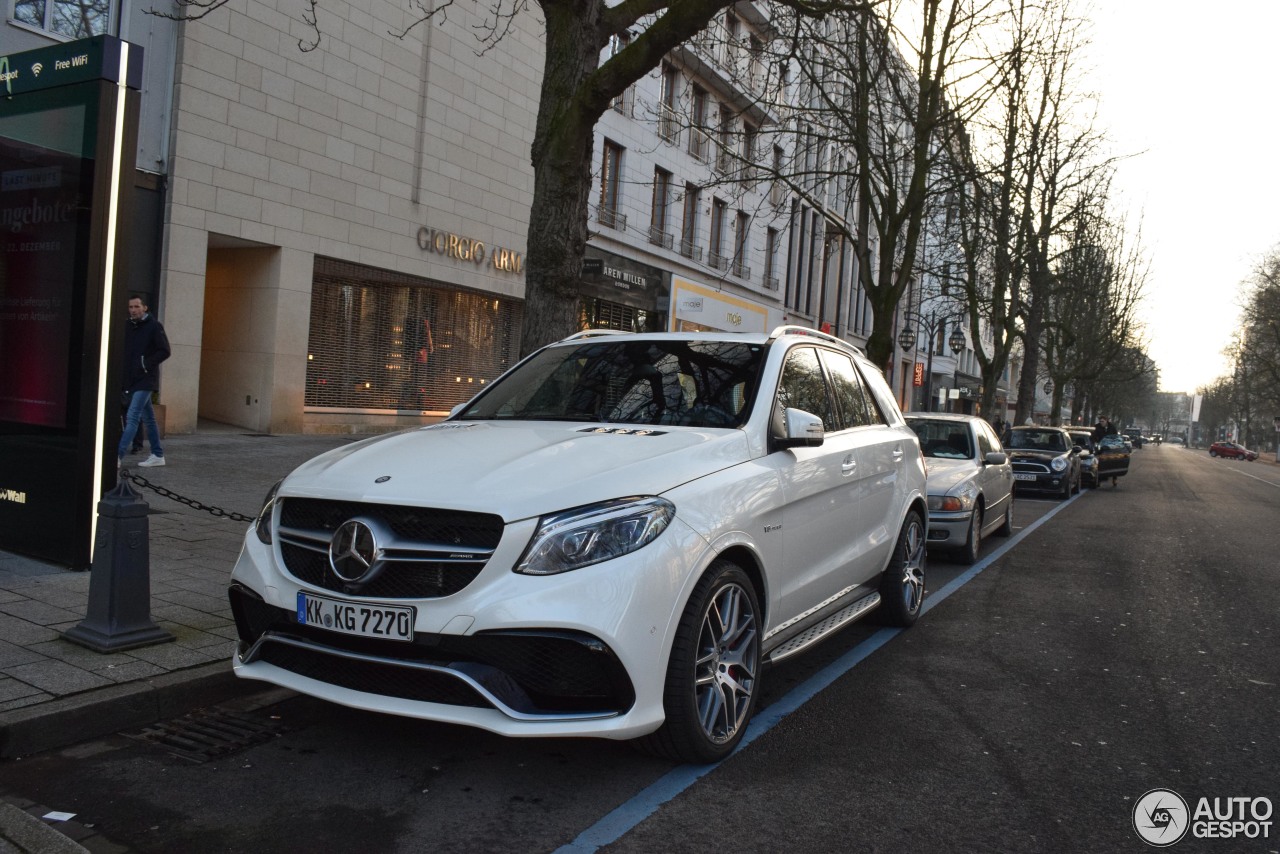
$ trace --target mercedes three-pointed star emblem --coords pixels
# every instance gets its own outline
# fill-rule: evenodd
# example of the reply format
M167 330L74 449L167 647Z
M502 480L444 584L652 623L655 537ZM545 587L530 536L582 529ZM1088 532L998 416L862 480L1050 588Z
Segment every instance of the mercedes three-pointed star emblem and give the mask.
M368 576L380 559L381 552L373 531L367 523L357 519L347 521L340 526L332 538L329 550L330 565L337 577L348 583L358 582Z

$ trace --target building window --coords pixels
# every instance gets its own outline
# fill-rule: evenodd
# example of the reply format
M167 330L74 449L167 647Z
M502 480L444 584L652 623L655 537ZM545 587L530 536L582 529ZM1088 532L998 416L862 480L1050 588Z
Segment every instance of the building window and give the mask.
M685 191L682 230L681 255L696 260L701 260L702 250L698 243L697 235L700 198L700 190L695 184L686 184Z
M455 288L394 272L318 257L314 267L304 402L307 408L443 413L468 400L517 361L523 307L519 300Z
M738 45L741 35L741 26L738 16L732 11L727 11L725 18L725 41L723 46L722 61L722 66L732 74L736 75L736 64Z
M71 39L77 39L106 34L112 29L110 0L19 0L15 0L13 8L13 21Z
M707 128L709 95L705 89L695 85L692 92L691 126L689 145L689 153L701 160L706 160L709 155L709 137Z
M721 172L727 173L732 170L733 162L733 140L734 118L733 111L727 105L721 105L720 110L717 143L718 147L717 166Z
M728 259L723 252L723 235L727 212L727 204L719 198L713 198L711 215L709 253L709 262L712 267L719 270L724 270L728 268Z
M772 228L767 228L764 258L764 287L769 290L776 290L780 287L777 275L776 260L779 238L779 230Z
M673 243L672 236L669 231L668 212L670 201L672 181L672 174L660 168L655 167L651 210L650 243L670 249Z
M629 117L631 113L632 96L633 88L629 86L623 93L613 99L610 105L616 112ZM609 57L611 58L617 55L631 43L631 35L628 31L610 36L609 51Z
M662 85L659 121L659 135L665 140L675 142L678 133L677 104L679 81L679 72L674 66L664 65L662 71Z
M599 222L608 227L622 230L626 229L626 217L619 212L620 198L620 174L624 148L606 139L603 147L599 209Z
M757 126L744 121L743 130L743 147L742 154L744 165L744 171L748 189L753 189L759 176L759 167L756 162L759 131Z
M737 278L750 279L751 269L746 265L747 243L750 227L750 216L744 211L737 211L734 239L733 270Z
M764 53L764 42L754 34L749 37L748 45L749 55L749 86L753 92L759 93L763 86L765 74L763 57Z
M785 201L786 195L784 182L782 178L785 155L781 146L773 146L772 165L773 177L770 192L770 201L775 206L781 206Z

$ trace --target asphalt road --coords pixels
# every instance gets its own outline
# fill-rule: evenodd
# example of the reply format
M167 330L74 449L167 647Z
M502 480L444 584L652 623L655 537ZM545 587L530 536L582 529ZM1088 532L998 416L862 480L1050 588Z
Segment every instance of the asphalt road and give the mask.
M588 740L509 740L466 729L371 715L297 697L246 714L264 730L276 729L265 742L201 763L176 757L155 744L122 735L0 765L0 791L69 812L127 850L147 852L433 851L809 851L1083 852L1148 850L1133 828L1133 806L1150 789L1170 788L1195 811L1202 796L1215 806L1260 810L1280 801L1280 693L1279 580L1280 467L1208 459L1206 453L1153 445L1135 453L1129 477L1066 502L1019 499L1015 524L1026 531L976 573L944 561L930 561L931 608L914 628L900 634L857 625L800 659L768 671L762 719L797 706L719 767L698 770L654 760L617 743ZM1176 851L1275 852L1280 849L1280 817L1270 817L1267 838L1197 838L1194 821ZM815 692L807 679L832 680Z

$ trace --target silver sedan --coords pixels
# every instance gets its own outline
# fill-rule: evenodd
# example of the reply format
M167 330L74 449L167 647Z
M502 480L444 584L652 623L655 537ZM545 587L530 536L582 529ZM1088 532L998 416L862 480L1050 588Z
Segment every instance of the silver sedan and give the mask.
M929 516L928 546L949 550L960 562L973 563L978 559L982 538L991 534L1006 536L1012 533L1013 499L1013 480L1012 467L995 431L982 419L974 416L936 413L920 414L907 414L907 422L918 435L926 466Z

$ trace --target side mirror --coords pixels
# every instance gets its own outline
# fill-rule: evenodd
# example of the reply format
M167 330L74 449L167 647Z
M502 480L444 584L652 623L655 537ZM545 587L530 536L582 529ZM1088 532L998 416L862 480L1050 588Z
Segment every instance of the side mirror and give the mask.
M1008 459L1007 455L1003 452L988 452L984 458L984 463L988 465L1002 465L1006 463Z
M457 415L466 405L466 403L462 403L454 406L450 409L448 418L451 418Z
M775 447L781 449L796 447L818 447L824 443L825 429L821 418L803 410L788 408L783 411L783 436L775 436Z

